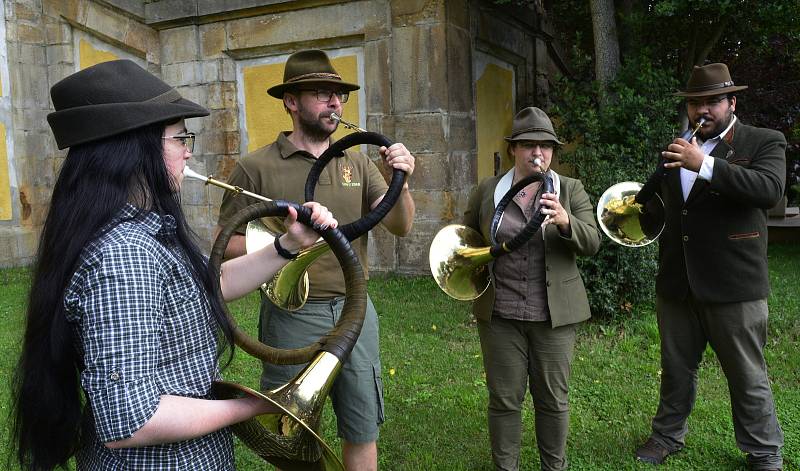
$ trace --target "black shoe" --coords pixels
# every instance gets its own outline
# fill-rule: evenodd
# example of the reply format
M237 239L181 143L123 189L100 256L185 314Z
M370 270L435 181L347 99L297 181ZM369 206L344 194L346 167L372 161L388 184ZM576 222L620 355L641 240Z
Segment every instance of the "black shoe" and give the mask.
M640 461L655 465L663 464L667 457L678 450L674 450L670 451L651 437L641 446L636 450L635 455L637 460Z

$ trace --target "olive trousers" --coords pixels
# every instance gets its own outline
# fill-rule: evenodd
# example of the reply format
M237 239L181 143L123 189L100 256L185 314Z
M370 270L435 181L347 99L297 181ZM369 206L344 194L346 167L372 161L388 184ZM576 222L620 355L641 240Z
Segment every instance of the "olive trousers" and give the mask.
M652 422L653 438L671 451L682 448L688 430L686 422L695 402L697 387L697 371L706 346L710 345L716 354L728 383L736 442L739 448L746 453L749 466L752 470L781 469L783 434L778 422L763 352L766 343L768 308L766 300L726 303L703 303L689 296L686 300L669 299L659 296L657 300L658 323L661 340L661 357L662 375L658 410Z
M567 468L566 445L569 421L568 385L575 342L576 331L575 324L552 328L549 322L531 322L505 319L493 316L490 322L478 321L478 327L489 396L488 411L488 423L494 467L497 471L518 471L522 428L522 406L528 389L531 393L534 407L536 439L542 471L560 471Z

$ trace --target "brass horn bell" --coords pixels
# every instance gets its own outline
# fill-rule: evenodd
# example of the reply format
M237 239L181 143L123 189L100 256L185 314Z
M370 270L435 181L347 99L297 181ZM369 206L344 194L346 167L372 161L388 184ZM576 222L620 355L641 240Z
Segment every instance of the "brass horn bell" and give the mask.
M521 180L511 187L497 204L490 229L491 246L483 246L484 240L482 235L470 227L456 224L446 226L437 233L431 244L429 252L429 260L431 272L439 287L448 295L458 300L472 300L478 298L488 287L490 282L487 264L498 257L511 252L524 245L539 230L545 218L540 207L521 231L510 242L498 243L493 239L507 205L518 192L535 181L543 181L542 192L553 193L552 178L541 173L537 173Z
M607 189L601 196L596 207L596 217L603 232L613 241L621 245L631 247L641 247L650 244L659 237L665 226L665 211L663 201L656 191L666 174L665 164L666 160L662 156L656 169L645 184L629 181L616 184ZM694 126L686 130L680 137L690 143L707 119L701 117Z
M665 226L664 207L662 199L656 194L644 205L636 202L635 198L643 186L641 183L630 181L616 184L607 189L599 199L596 209L596 217L603 232L613 241L621 245L631 247L640 247L650 244L658 238Z
M289 311L296 311L304 305L308 297L309 288L308 267L322 255L328 252L330 248L327 243L320 239L317 243L300 251L297 258L288 263L274 275L271 281L262 285L261 289L271 302L282 309ZM265 218L248 222L246 232L246 252L250 253L273 243L276 234L284 232L282 221L277 221L273 218Z
M473 229L464 225L452 224L445 227L438 232L431 243L429 254L429 260L431 272L439 287L447 294L456 300L472 300L478 298L489 286L489 272L487 263L495 258L490 254L490 247L480 247L484 244L483 236Z

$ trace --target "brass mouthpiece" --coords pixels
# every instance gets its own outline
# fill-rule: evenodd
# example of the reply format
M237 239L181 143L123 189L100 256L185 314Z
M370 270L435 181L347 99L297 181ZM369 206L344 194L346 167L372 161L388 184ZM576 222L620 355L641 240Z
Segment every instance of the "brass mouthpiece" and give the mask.
M261 195L256 194L243 189L241 187L230 185L224 182L217 180L210 176L205 176L193 171L188 165L184 167L183 173L185 177L197 179L205 182L206 185L213 185L233 192L237 194L242 194L259 200L268 202L272 200Z
M691 142L692 138L694 138L696 134L705 122L707 120L703 117L701 117L696 124L692 131L692 132L687 140Z
M367 132L367 130L358 126L355 124L346 121L342 119L342 117L335 113L331 113L329 118L340 123L346 128L354 130L358 132Z

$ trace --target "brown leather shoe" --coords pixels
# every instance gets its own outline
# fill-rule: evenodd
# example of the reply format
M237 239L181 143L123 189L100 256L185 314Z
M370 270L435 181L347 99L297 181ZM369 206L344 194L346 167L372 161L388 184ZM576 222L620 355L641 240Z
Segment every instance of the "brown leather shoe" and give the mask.
M667 457L678 450L674 450L670 451L651 437L635 451L636 460L655 465L659 465L663 463Z

